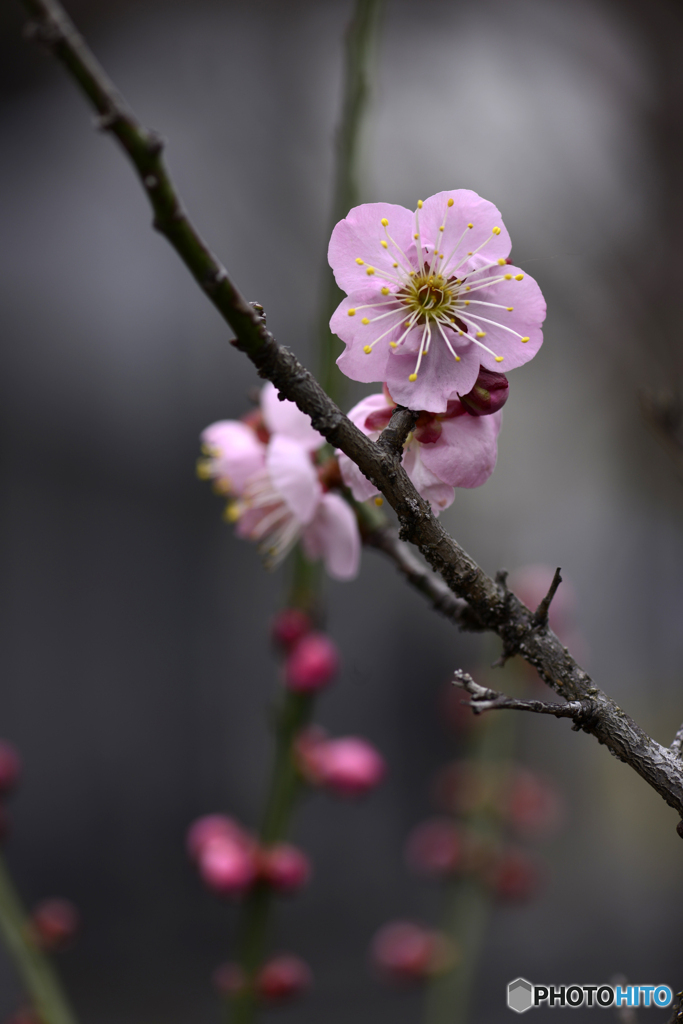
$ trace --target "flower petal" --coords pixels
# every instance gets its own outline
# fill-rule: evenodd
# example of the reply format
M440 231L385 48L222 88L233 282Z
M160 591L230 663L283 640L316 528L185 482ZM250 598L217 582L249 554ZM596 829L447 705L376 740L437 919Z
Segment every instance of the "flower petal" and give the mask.
M438 270L450 276L457 272L455 268L467 258L467 254L479 250L487 262L507 257L511 248L510 238L497 207L468 189L458 189L438 193L425 200L419 215L420 231L423 243L432 251L437 243L440 252L444 253L444 260L437 263ZM448 199L453 199L453 206L448 206ZM443 224L444 232L438 231ZM469 223L473 225L472 229L467 228ZM495 234L493 228L499 228Z
M295 441L282 435L274 435L268 445L266 464L272 484L301 525L309 523L315 514L322 492L315 469L306 450Z
M427 466L424 459L425 447L414 440L405 453L403 459L403 466L414 485L422 497L431 503L433 512L437 515L452 504L455 496L454 488L443 481ZM432 448L435 446L430 444L427 448Z
M497 455L497 439L502 420L502 410L491 415L479 417L466 415L453 418L444 419L441 436L435 443L421 447L421 458L425 466L444 482L455 487L473 488L482 485L494 471Z
M211 453L211 476L225 485L233 495L237 496L241 494L248 479L264 467L266 447L257 437L253 430L242 422L229 420L216 422L205 429L201 435L202 442Z
M338 449L337 453L340 471L345 484L351 491L356 501L365 501L379 493L378 489L364 476L356 464L347 456ZM366 424L367 417L372 413L391 408L384 395L380 393L371 395L365 398L350 410L347 417L365 434L373 440L379 438L380 430L368 430Z
M357 575L360 561L360 537L356 517L348 503L338 495L333 493L325 493L322 498L312 522L303 530L302 543L307 556L312 559L323 558L326 570L332 578L340 580L351 580Z
M446 411L448 400L454 392L467 393L475 384L479 371L481 351L468 341L463 345L464 338L457 337L457 352L461 361L456 361L436 328L432 328L433 334L429 352L423 359L415 382L409 379L415 370L417 359L416 352L393 351L387 361L385 380L390 392L396 402L409 408L438 413Z
M295 403L288 400L281 401L278 396L278 392L272 383L268 382L262 389L260 403L266 425L271 434L281 434L296 441L305 449L311 451L315 450L325 444L325 439L312 426L310 417L299 410Z
M339 287L350 294L367 286L368 278L392 284L396 277L396 270L393 266L394 262L402 262L407 267L405 260L392 242L388 238L381 222L383 218L388 220L387 232L405 253L412 239L414 216L410 211L398 205L385 203L370 203L353 208L346 217L336 225L332 233L328 251L328 259ZM382 239L387 242L386 250L381 244ZM375 273L368 275L368 268Z

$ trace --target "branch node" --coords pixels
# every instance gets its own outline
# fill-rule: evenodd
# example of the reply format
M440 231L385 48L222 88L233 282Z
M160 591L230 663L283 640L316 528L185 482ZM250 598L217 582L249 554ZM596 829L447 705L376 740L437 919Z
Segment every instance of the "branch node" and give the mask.
M539 604L533 616L533 627L536 629L544 628L548 623L548 614L550 606L562 580L561 573L561 569L558 567L555 572L551 585L546 595Z
M165 138L160 133L153 129L147 129L145 132L145 142L148 154L154 157L159 156L165 148L166 142Z
M258 302L252 300L249 304L256 312L260 321L264 325L266 325L267 318L266 317L266 313L263 306Z
M400 462L403 455L403 448L408 436L413 429L418 416L416 411L397 406L392 415L391 420L378 439L376 445L386 454L392 456L394 460Z
M112 129L119 120L121 115L113 108L106 113L93 117L93 124L96 130L104 132Z

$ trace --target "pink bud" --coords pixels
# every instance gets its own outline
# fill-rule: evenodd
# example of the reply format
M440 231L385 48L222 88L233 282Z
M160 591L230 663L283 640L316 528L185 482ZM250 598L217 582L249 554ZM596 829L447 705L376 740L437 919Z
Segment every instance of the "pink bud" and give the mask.
M474 386L470 392L463 396L459 396L462 404L470 415L476 416L489 415L496 412L503 407L507 400L509 392L509 386L507 378L503 375L480 367L480 372Z
M80 915L74 904L67 900L58 898L42 901L34 910L30 919L31 931L35 941L42 948L46 950L53 950L62 948L71 941L80 927Z
M306 884L310 877L311 871L310 861L304 852L295 846L287 843L278 843L259 851L259 874L262 880L278 891L284 893L290 893L299 889Z
M417 826L410 835L406 850L406 857L409 865L419 872L430 876L443 877L450 875L460 867L462 844L459 830L452 820L445 818L435 818L426 821Z
M514 902L525 902L532 898L537 892L541 884L541 873L537 861L523 850L510 847L501 854L495 866L488 874L487 881L497 896L502 900Z
M229 998L237 995L245 989L246 985L246 980L244 972L239 964L232 962L226 962L218 967L213 973L212 978L214 986L221 995Z
M398 921L386 925L378 931L373 940L371 948L371 957L374 964L388 980L406 983L423 981L452 967L457 960L455 949L446 936L437 931L425 928L412 922Z
M273 620L271 628L271 636L276 646L288 651L312 630L312 623L309 616L303 611L297 608L285 608L276 614Z
M216 836L204 845L199 855L198 864L200 876L208 888L223 896L238 896L245 892L254 882L257 874L255 846L233 837Z
M321 742L315 750L315 758L321 784L341 796L350 797L359 796L374 788L384 777L386 769L384 760L374 747L365 740L358 737L344 737Z
M18 753L13 745L6 741L0 740L0 795L6 795L16 788L21 772L21 763Z
M201 817L195 820L188 830L186 838L186 849L191 860L197 861L207 843L216 838L226 838L249 843L251 839L246 832L237 822L225 815L219 814L214 814Z
M327 635L320 633L310 633L301 639L288 656L285 667L285 683L291 691L302 693L310 693L321 689L330 683L338 671L339 659L337 647Z
M273 958L264 965L259 972L256 979L256 987L257 993L265 1002L282 1002L298 996L307 990L312 985L312 974L309 967L302 959L290 954L284 954Z

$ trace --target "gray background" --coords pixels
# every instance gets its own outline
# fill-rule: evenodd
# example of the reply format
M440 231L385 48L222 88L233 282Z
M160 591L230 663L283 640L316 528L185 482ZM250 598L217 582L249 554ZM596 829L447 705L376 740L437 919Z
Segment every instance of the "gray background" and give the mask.
M183 855L183 832L193 816L222 807L256 824L271 752L265 714L277 691L276 664L263 638L285 580L263 573L254 552L221 523L219 501L193 477L199 431L211 421L241 415L256 377L167 244L150 229L146 200L113 142L92 131L84 102L53 61L20 41L21 12L5 4L0 17L2 397L2 577L0 734L16 742L25 761L25 781L14 803L9 859L27 902L60 893L76 901L85 919L82 938L60 963L83 1022L156 1024L218 1019L208 975L229 952L237 912L204 893ZM638 412L638 389L680 384L682 10L676 1L482 0L478 3L388 0L378 58L375 99L364 146L365 198L405 204L447 187L470 187L498 204L514 241L513 258L537 278L549 302L545 347L531 365L512 374L497 470L485 488L459 494L443 522L488 571L539 562L561 565L575 586L587 668L657 739L669 743L682 718L681 482ZM262 301L275 334L310 363L330 197L331 145L340 100L341 38L352 7L346 1L82 3L72 8L103 62L141 117L169 138L168 159L192 215L248 297ZM332 730L371 737L390 762L388 782L364 804L342 806L316 796L301 809L294 833L315 859L316 879L279 917L277 943L310 959L317 985L308 1000L280 1014L280 1020L407 1024L420 1014L420 995L379 988L366 966L366 947L376 927L393 916L438 920L438 891L408 874L400 851L408 830L429 811L429 779L458 747L439 724L438 695L453 668L495 656L495 646L460 636L396 581L392 568L370 551L357 582L329 587L329 627L345 655L342 679L321 701L319 718ZM537 901L495 913L482 966L474 1020L510 1019L502 1004L505 983L520 974L537 982L603 982L619 971L635 982L682 985L680 942L683 852L674 814L627 768L565 722L536 718L520 724L520 758L556 779L568 806L564 831L546 849L550 881ZM18 999L13 972L0 956L0 1010L8 1014Z

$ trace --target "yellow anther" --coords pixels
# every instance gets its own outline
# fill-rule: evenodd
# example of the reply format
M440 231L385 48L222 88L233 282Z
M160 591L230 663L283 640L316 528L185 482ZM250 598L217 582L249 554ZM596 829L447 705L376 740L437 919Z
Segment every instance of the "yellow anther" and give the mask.
M515 280L519 281L523 280L524 275L523 274L519 274L515 276Z
M371 266L368 266L366 270L366 274L369 276L373 276L375 273L375 268Z
M396 349L398 347L396 342L392 341L390 341L389 344L392 349Z
M381 294L386 295L390 294L390 290L388 287L384 286L381 290Z
M466 305L467 307L470 303L470 300L464 300L465 307Z
M387 249L388 247L388 243L384 240L382 239L380 243L384 249Z
M363 259L360 258L356 258L356 263L359 265L363 265L364 263Z
M470 251L466 254L469 256L469 255L473 255L473 253L474 252Z
M506 280L510 280L512 279L512 275L508 273L509 274L504 275L504 279Z
M397 268L399 263L395 262L391 265L395 268Z
M374 500L375 505L379 507L383 506L384 500L382 496L376 496Z
M413 373L409 375L409 381L411 382L415 382L417 379L417 374L415 373Z
M447 202L447 206L451 208L454 204L454 200L451 198L449 198Z
M414 233L413 237L414 237L415 240L419 239L419 233Z
M523 337L520 339L522 343L527 343L530 339L530 337L528 335L527 337Z
M465 288L466 291L470 291L471 290L471 286L467 285Z
M405 327L409 327L410 325L410 321L406 322L405 322L403 326Z
M423 206L423 202L422 200L418 200L417 203L418 209L421 209Z
M474 223L468 223L467 227L469 228L467 229L472 229L474 225L472 224Z
M412 271L412 269L409 273L409 277L415 276L415 271Z
M196 472L199 479L204 480L210 479L212 475L212 467L210 461L203 459L197 460L196 468Z
M381 221L382 226L387 227L388 225L388 219L386 218L382 218Z
M371 346L370 345L366 345L363 350L365 354L371 354L372 350Z
M497 262L499 264L498 265L502 266L506 264L506 259L502 258L499 258Z
M501 231L500 227L496 226L495 225L492 229L492 233L495 235L500 235Z
M241 508L237 502L231 502L226 507L223 514L224 519L229 522L232 523L236 522L240 517Z
M370 321L369 320L367 317L363 317L361 321L361 323L365 325L369 324Z
M455 356L455 360L457 361L461 361L460 357L456 354ZM461 331L460 333L462 333Z
M504 357L500 357L496 356L495 358L496 362L502 362Z
M442 232L446 229L445 228L443 225L439 227L439 231Z
M439 256L440 259L443 259L444 258L444 254L442 253L440 253Z
M480 330L481 331L476 332L476 333L475 337L480 338L482 338L486 336L486 334L485 332Z
M509 311L513 311L514 307L506 307L506 310Z
M356 312L356 309L354 308L349 308L347 312L348 312L348 316L354 316Z

